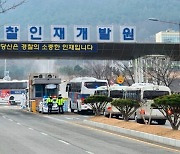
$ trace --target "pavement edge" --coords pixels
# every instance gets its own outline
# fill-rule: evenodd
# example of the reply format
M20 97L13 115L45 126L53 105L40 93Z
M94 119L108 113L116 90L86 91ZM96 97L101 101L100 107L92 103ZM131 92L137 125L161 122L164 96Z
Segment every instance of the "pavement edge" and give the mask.
M147 133L137 131L128 129L122 128L115 126L105 124L92 121L88 120L84 120L83 122L88 125L94 126L99 128L106 129L111 131L115 131L116 132L125 134L140 138L149 140L163 144L169 145L171 146L178 147L179 149L180 145L180 140L174 139L169 138L160 136Z

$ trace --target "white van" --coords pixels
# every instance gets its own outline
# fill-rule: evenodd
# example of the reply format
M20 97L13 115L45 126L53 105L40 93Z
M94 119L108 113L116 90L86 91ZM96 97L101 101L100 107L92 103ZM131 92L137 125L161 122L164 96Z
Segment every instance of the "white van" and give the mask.
M164 95L170 95L171 93L171 91L169 87L165 86L156 85L148 83L136 83L131 86L126 88L126 91L124 97L127 98L138 100L141 102L141 107L137 109L134 115L134 117L137 123L144 123L144 120L151 121L149 122L156 121L158 124L163 125L166 123L166 119L163 115L158 109L150 107L152 106L150 105L154 102L153 99Z
M128 86L121 86L117 84L110 86L109 89L109 97L113 98L114 99L123 98L124 94L125 91ZM111 113L112 118L113 117L115 117L119 118L121 115L122 117L122 115L119 110L115 107L110 104L112 103L108 103L104 111L104 116L109 117Z

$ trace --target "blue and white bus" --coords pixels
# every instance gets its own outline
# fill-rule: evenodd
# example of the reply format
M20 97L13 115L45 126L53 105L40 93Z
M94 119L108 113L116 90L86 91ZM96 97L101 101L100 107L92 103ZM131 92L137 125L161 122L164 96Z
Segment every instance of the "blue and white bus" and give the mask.
M97 88L101 86L107 86L108 88L108 81L106 80L102 80L91 77L79 77L71 80L67 83L66 90L68 93L68 99L69 107L72 113L73 112L75 111L73 110L77 110L78 113L80 113L84 111L92 111L91 107L86 104L83 103L84 99L89 96L94 94Z
M4 80L0 80L0 103L8 103L8 102L12 104L20 104L22 100L22 99L26 99L26 94L28 86L28 80L14 80L8 81Z

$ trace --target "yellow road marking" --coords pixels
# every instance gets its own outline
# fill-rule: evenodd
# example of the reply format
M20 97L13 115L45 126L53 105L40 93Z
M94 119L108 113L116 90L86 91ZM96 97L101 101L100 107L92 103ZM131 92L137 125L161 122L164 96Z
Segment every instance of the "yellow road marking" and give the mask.
M121 138L125 138L131 140L140 142L146 144L157 147L173 151L180 152L180 150L169 148L164 146L158 145L152 143L146 142L148 141L144 141L137 139L133 138L122 135L117 134L113 133L103 130L87 126L86 126L79 124L71 122L67 122L69 121L65 122L71 124L86 128L93 130L94 130L108 134L121 137ZM45 117L44 115L43 117ZM54 119L56 119L55 117Z
M137 139L133 138L122 135L117 134L103 130L95 128L90 127L88 126L84 126L80 124L74 123L70 123L81 127L82 127L94 130L98 131L112 135L117 136L123 138L130 139L131 140L140 142L146 144L161 148L173 151L180 152L180 150L169 148L164 146L158 145L152 143L146 142L148 141L144 141Z

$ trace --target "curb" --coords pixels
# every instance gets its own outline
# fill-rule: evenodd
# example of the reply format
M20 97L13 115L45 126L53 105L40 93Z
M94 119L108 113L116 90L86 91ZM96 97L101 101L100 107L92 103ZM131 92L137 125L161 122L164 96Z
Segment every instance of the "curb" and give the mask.
M100 128L109 130L124 134L129 135L140 138L149 140L163 144L164 144L176 147L178 147L179 149L180 145L180 140L174 139L169 138L160 136L147 133L137 131L123 128L118 127L100 123L87 120L82 121L86 124Z

